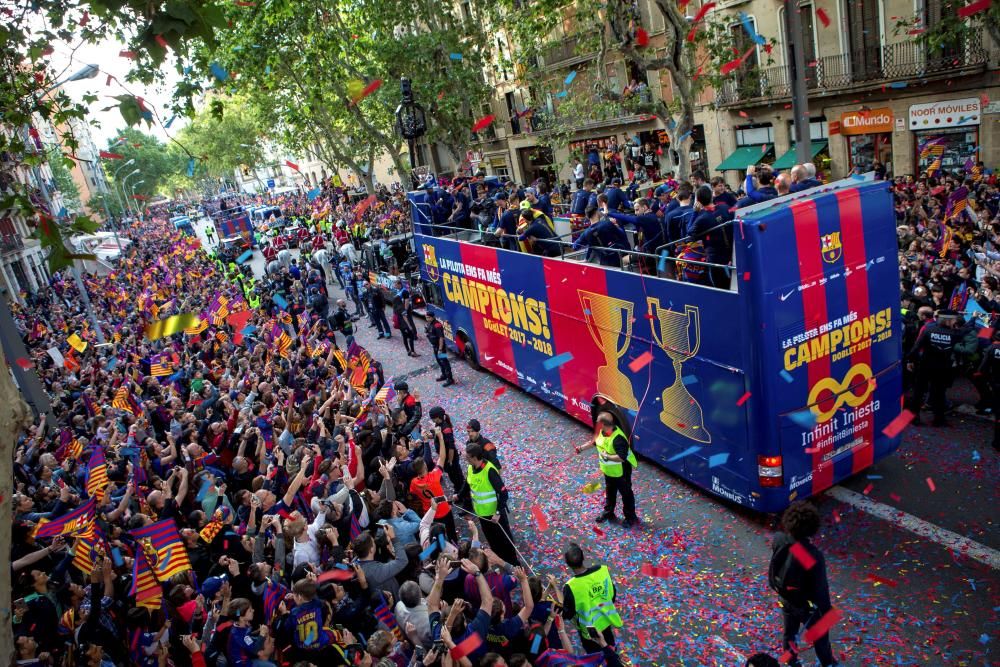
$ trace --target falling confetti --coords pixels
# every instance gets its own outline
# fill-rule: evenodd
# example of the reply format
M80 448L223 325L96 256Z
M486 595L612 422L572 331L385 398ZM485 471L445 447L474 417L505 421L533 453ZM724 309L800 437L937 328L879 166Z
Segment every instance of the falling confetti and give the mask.
M464 56L460 53L450 53L450 59L456 61L462 61Z
M652 361L653 357L651 353L647 351L645 351L632 361L628 365L629 370L634 373L637 372L646 366Z
M134 59L137 57L137 53L135 51L127 50L123 50L119 52L119 56L125 58L130 59Z
M723 453L715 454L709 457L709 463L708 468L714 468L723 465L728 461L730 454L726 452Z
M750 391L746 391L737 401L735 406L739 407L743 406L752 395Z
M701 7L699 11L694 18L692 22L692 27L686 38L688 42L693 42L697 32L698 25L700 22L711 9L715 7L716 3L714 2L709 2Z
M378 89L382 84L382 79L376 79L366 86L361 87L356 93L352 94L350 105L354 105L378 90Z
M902 432L906 427L915 417L915 414L905 409L883 429L883 434L890 438L894 438Z
M226 81L229 77L229 75L225 68L217 62L214 62L210 64L209 68L214 77L220 82Z
M687 449L668 459L668 462L673 462L687 457L703 449L699 446L692 446Z
M564 81L564 86L569 87L575 79L577 74L576 70L572 70L566 77Z
M573 359L573 355L569 351L545 360L542 364L546 370L551 370L559 367L567 363Z
M642 574L659 578L670 578L673 573L671 569L667 567L655 566L648 564L643 564L640 570Z
M23 357L20 357L15 360L16 365L25 370L29 369L33 366L32 362L28 359Z
M992 0L979 0L979 1L963 7L958 10L959 17L963 18L967 18L986 10L990 7Z
M818 8L815 10L815 14L824 27L829 27L830 23L830 19L827 13L823 8Z
M640 27L636 29L635 35L636 41L636 45L641 48L647 46L649 42L649 36L646 30Z
M927 476L926 481L927 485L931 492L936 492L936 486L932 478Z

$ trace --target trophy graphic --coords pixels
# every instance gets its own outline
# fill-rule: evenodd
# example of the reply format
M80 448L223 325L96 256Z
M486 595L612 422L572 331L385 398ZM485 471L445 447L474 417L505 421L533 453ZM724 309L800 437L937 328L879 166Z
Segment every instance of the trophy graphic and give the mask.
M618 361L628 348L632 333L633 303L605 295L582 290L578 290L585 321L593 341L603 352L606 364L597 369L597 390L606 396L613 402L625 409L638 411L638 403L632 390L631 382L618 367ZM617 345L621 337L621 346ZM619 336L624 330L624 337Z
M661 309L657 297L647 297L649 312L653 317L650 322L653 337L657 344L673 362L675 377L674 383L662 392L661 422L683 436L702 443L711 443L711 436L705 428L701 406L690 394L683 382L682 363L696 355L700 345L700 319L699 310L696 306L686 305L683 313ZM689 332L693 322L695 340L692 344ZM656 320L659 321L660 337L657 336Z

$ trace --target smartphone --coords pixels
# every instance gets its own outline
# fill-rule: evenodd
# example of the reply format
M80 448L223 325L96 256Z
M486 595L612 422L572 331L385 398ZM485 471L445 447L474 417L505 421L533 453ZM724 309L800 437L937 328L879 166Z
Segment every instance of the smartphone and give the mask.
M463 561L459 560L453 560L449 562L449 563L451 567L460 567Z
M440 504L446 502L446 497L444 496L437 496L433 498L434 501Z
M124 566L124 561L119 548L117 547L112 547L111 550L112 562L115 567L120 567Z
M596 641L599 634L595 626L587 626L587 631L590 637Z

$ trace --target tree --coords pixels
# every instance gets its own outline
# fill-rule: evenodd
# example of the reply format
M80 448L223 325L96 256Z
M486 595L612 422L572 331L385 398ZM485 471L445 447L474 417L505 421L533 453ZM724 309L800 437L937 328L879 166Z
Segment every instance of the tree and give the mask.
M118 131L117 137L108 141L107 151L122 156L121 160L104 160L106 171L110 171L109 178L113 178L115 170L131 159L135 160L134 166L122 168L118 177L124 181L127 175L135 169L139 170L138 174L127 179L127 195L133 191L138 195L148 197L162 192L171 196L165 189L166 180L171 174L183 172L187 167L187 154L177 149L171 150L156 137L133 128L126 128Z
M87 203L87 208L92 211L99 211L103 216L106 210L112 216L116 218L121 218L123 213L119 198L113 194L98 191L93 194Z
M650 8L664 16L665 33L654 45L649 38L650 27L642 25L636 3L630 0L609 0L605 3L577 3L570 0L546 0L540 3L523 3L516 0L501 0L501 10L519 48L514 56L528 74L528 82L535 92L536 106L544 91L550 91L557 101L555 114L544 119L549 133L546 141L558 147L580 123L580 119L600 118L627 113L657 116L665 120L677 173L686 179L689 169L687 143L694 127L694 117L703 90L721 87L731 77L754 75L740 73L743 65L758 43L769 57L776 40L736 33L712 11L700 12L691 21L682 10L688 4L680 5L672 0L654 0ZM607 57L617 50L640 71L658 77L663 70L669 73L672 94L669 100L640 95L628 95L608 87L604 72ZM573 78L547 75L532 66L559 40L558 33L564 22L572 24L577 54L597 53L589 65L575 65Z
M178 133L178 140L198 157L198 165L209 177L231 177L234 170L244 166L259 165L265 158L264 145L262 139L268 128L256 106L244 95L212 98L210 104L195 114L190 123Z
M942 2L924 3L924 12L911 17L898 17L894 29L897 33L905 33L927 48L930 56L936 56L951 60L957 55L960 63L961 55L970 37L985 29L995 45L1000 46L1000 3L994 2L972 13L962 9L966 4L958 0L946 0Z
M349 168L371 188L371 165L380 152L390 156L399 175L410 172L402 159L403 140L397 135L393 111L401 99L395 82L405 75L412 80L415 94L428 112L429 141L442 141L457 159L469 142L475 115L489 97L482 77L483 61L479 50L490 43L476 22L458 20L449 4L404 2L397 0L316 6L287 0L278 0L243 11L231 32L226 33L216 48L205 51L204 62L219 62L228 77L225 84L247 94L262 114L277 121L278 141L295 152L315 152L328 166ZM371 85L375 89L362 98Z
M71 172L66 163L74 164L72 160L64 157L58 148L50 148L48 163L52 173L55 188L61 193L64 205L71 214L77 214L81 212L81 197L79 189L72 177Z

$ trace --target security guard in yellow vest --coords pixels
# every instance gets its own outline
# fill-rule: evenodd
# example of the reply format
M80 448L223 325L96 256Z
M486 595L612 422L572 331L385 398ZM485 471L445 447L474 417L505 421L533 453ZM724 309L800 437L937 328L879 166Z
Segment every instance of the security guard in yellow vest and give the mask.
M595 425L597 429L593 441L576 449L577 453L592 446L598 448L599 466L605 477L606 491L606 500L603 513L596 519L597 522L614 521L618 494L621 493L624 518L622 525L627 528L639 523L635 508L635 502L631 479L633 469L637 468L637 459L624 432L615 423L614 418L609 412L602 412L597 415Z
M577 543L571 543L564 555L565 562L575 575L563 586L563 618L567 621L572 621L578 627L585 652L592 653L601 651L601 645L591 632L601 633L607 645L615 645L614 628L623 628L623 622L614 605L616 589L606 565L586 566L583 550Z
M513 566L519 563L517 552L513 544L513 538L507 514L507 491L496 467L486 459L482 444L471 443L466 446L465 456L468 464L466 482L454 497L455 502L471 503L473 513L479 517L483 533L492 550L502 559Z

